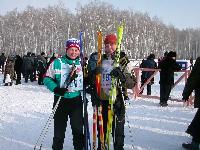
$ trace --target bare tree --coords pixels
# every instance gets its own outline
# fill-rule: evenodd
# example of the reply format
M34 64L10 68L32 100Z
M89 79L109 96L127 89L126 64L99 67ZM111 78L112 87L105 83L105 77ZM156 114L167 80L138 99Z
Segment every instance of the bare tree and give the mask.
M52 52L56 51L61 54L65 54L65 40L71 37L78 37L80 31L84 31L84 50L89 54L97 50L97 31L101 30L104 36L109 33L115 33L119 24L123 21L125 22L125 26L122 44L122 49L127 53L130 58L143 58L147 56L151 53L154 53L158 57L162 56L165 51L174 50L178 52L178 58L183 59L188 59L191 57L196 58L200 52L200 29L192 29L190 28L182 30L177 29L172 25L165 25L161 20L156 17L150 17L148 13L135 12L132 10L120 10L115 8L109 4L95 0L83 6L79 3L77 3L76 13L73 13L66 9L62 3L57 5L39 9L28 6L24 11L20 12L15 9L0 17L0 51L6 53L7 55L11 53L24 55L28 52L32 52L38 54L45 50L50 56Z

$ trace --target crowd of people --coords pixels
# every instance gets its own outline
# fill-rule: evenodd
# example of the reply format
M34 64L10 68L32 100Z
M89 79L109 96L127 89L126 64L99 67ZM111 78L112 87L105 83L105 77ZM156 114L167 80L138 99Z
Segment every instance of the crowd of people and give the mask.
M52 148L54 150L62 150L64 141L68 118L69 117L72 131L74 150L81 150L85 148L83 128L84 124L83 120L83 103L81 93L83 89L83 84L87 84L87 91L91 96L92 107L101 107L97 115L102 115L103 121L101 125L97 118L98 144L97 149L107 148L108 135L107 137L107 129L109 121L109 111L111 108L110 99L111 81L113 77L116 79L116 99L113 105L113 112L112 116L116 119L113 119L112 133L114 140L113 146L115 150L124 150L124 140L125 110L125 100L128 100L127 88L132 88L136 85L136 80L133 75L126 70L129 60L125 52L120 51L119 66L115 67L113 64L115 59L117 46L117 38L116 34L107 34L104 39L104 52L101 56L102 59L101 66L98 66L98 53L96 52L92 53L86 63L86 56L84 61L87 66L82 66L80 59L80 40L73 38L66 40L66 54L61 57L54 53L48 61L44 52L37 56L33 53L29 52L24 57L10 55L6 57L3 52L0 58L0 66L4 75L4 86L10 86L13 84L13 80L16 79L16 85L21 84L21 76L23 75L25 83L32 82L37 80L39 85L45 85L50 91L54 93L54 99L53 110L59 100L58 108L57 106L54 117L54 134ZM172 87L174 83L174 72L182 69L176 62L176 52L171 51L166 53L163 58L159 60L158 65L155 61L155 55L151 54L145 59L144 59L140 65L141 68L156 68L160 69L160 106L166 107ZM199 74L200 76L199 57L193 67L193 68L183 92L183 101L187 101L193 90L195 90L195 101L200 101L199 100L200 87ZM200 120L200 111L198 110L193 120L189 126L186 132L193 136L192 143L183 144L183 147L192 150L197 150L200 143L200 130L199 126ZM151 77L154 71L142 71L141 80L141 87ZM96 89L97 85L96 76L101 73L101 82L100 95ZM147 85L147 95L151 95L151 85L155 83L153 77ZM127 80L127 74L132 75L128 82ZM196 102L195 107L199 108L200 103ZM100 124L103 129L101 133Z
M22 76L24 79L25 84L26 82L27 84L30 79L31 82L38 81L39 86L40 85L43 85L43 76L46 71L46 69L53 60L54 59L58 57L59 56L55 53L53 53L52 57L48 59L48 58L44 52L41 52L41 54L36 56L34 53L28 52L27 54L23 56L17 55L9 55L6 57L4 53L1 54L0 59L0 68L4 77L3 82L5 86L12 86L12 85L15 79L16 81L15 85L21 84Z

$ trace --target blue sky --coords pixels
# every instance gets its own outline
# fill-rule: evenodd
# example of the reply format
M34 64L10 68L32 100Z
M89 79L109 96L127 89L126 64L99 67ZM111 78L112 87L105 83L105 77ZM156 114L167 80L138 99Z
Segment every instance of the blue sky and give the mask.
M124 9L131 9L134 11L146 12L150 14L151 17L156 16L166 24L172 24L176 27L180 29L186 28L187 27L200 28L200 0L102 0L100 1L108 2L113 5L114 5L115 8ZM23 10L28 5L30 5L34 7L46 7L49 5L54 5L59 3L59 1L63 1L63 2L67 8L69 8L73 11L75 8L78 1L82 4L83 4L87 3L92 0L0 0L0 14L2 15L6 13L8 11L12 10L16 8L19 10Z

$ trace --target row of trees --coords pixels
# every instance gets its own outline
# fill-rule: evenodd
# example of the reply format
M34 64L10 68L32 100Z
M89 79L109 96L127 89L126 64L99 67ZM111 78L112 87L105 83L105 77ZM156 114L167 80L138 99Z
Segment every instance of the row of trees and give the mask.
M64 53L65 40L71 37L78 37L80 31L84 31L84 47L87 53L89 54L97 49L97 30L101 29L104 35L112 32L116 32L118 24L123 20L125 21L125 27L122 45L122 49L124 49L131 58L144 58L151 53L155 53L157 57L162 56L165 51L173 50L177 51L179 59L188 59L191 57L195 58L199 56L200 52L200 29L192 29L190 28L183 30L176 29L173 25L166 25L156 17L152 18L146 13L135 12L132 10L117 10L112 5L97 1L93 1L88 4L83 6L77 6L76 13L72 13L61 4L51 7L37 9L29 6L23 12L18 12L17 9L9 12L5 15L0 17L0 51L7 53L5 54L15 53L23 55L30 51L37 54L43 51L47 51L47 52L56 50L60 53Z

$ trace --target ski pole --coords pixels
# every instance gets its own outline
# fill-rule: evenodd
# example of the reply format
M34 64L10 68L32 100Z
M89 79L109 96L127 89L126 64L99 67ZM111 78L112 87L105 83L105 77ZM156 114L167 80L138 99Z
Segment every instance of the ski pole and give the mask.
M83 95L82 93L83 97L82 97L84 108L84 143L85 141L84 149L87 150L88 150L88 147L90 147L90 150L91 150L90 136L89 127L88 119L87 104L86 91L86 87L83 83ZM79 36L80 40L80 47L81 55L80 59L81 57L81 62L83 73L83 81L85 76L84 71L84 67L85 63L84 59L85 55L84 57L83 41L83 32L81 31Z
M133 134L131 130L129 119L127 112L125 112L125 116L127 121L126 120L127 124L127 125L129 129L129 134L131 142L132 149L134 149L135 148L133 144L134 142L132 134ZM125 106L127 106L126 101L125 102ZM130 106L130 103L129 104Z
M37 145L38 146L40 147L38 149L41 150L42 146L47 134L49 128L51 124L51 122L57 109L61 99L61 96L60 96L50 115L47 120L47 122L46 122L44 127L43 128L39 137L37 140L37 141L34 147L34 150L37 150Z
M96 134L97 126L97 107L95 106L93 106L93 150L96 150L97 149L96 142L96 136L97 132Z

